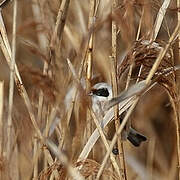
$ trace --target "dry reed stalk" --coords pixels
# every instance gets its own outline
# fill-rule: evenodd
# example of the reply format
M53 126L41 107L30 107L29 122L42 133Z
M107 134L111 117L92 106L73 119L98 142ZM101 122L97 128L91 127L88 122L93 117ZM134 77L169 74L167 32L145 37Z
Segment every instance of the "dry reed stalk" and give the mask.
M132 56L132 64L130 66L129 71L127 77L126 85L125 90L127 90L129 86L132 74L133 66L134 62L134 58Z
M142 11L142 13L139 24L136 37L136 41L140 40L139 39L141 30L143 18L145 11L145 6L144 4ZM143 66L142 64L139 70L138 77L136 81L137 84L139 81L140 76L142 71Z
M44 147L43 149L45 156L47 160L46 163L47 161L50 166L54 164L54 160L52 159L51 154L50 154L48 149L46 148L48 147ZM54 175L57 180L59 177L60 177L58 171L55 169L53 172ZM47 144L46 143L46 145L47 145Z
M176 95L175 99L174 100L172 96L169 92L168 94L170 98L170 100L174 113L176 128L176 133L177 141L176 139L177 147L177 156L178 160L177 163L177 167L176 167L178 171L178 179L180 179L180 172L179 168L180 164L180 122L179 107L180 109L179 104L179 102L176 102L178 98L178 96ZM177 91L176 93L177 94Z
M43 133L45 137L48 137L49 135L49 131L54 120L56 116L58 109L58 104L56 104L51 108L49 109L48 114L47 121L46 122L46 126Z
M57 110L57 105L53 106L55 107L50 108L50 106L48 106L47 111L48 111L46 121L46 125L43 133L44 137L48 138L49 130L52 123L55 118ZM44 151L44 158L45 156L44 163L44 169L47 169L48 167L48 163L51 167L54 163L54 160L51 158L52 159L50 164L48 159L50 158L49 154L48 154L46 149L45 149L46 151ZM50 178L54 177L58 178L59 177L59 173L58 173L57 169L56 169L52 171L52 177ZM63 147L58 147L61 148Z
M131 59L132 64L130 64L129 71L127 77L125 90L128 90L131 78L134 64L134 57L132 57L132 61ZM129 119L127 123L127 127L130 127L131 125L131 119ZM127 173L127 168L126 170L126 175ZM126 178L127 180L127 175L125 176ZM124 163L125 165L125 161L124 159Z
M84 66L88 51L88 46L90 39L91 32L87 35L89 35L86 40L88 41L86 42L85 42L81 45L80 50L80 51L77 57L79 57L79 59L81 59L80 67L77 76L76 74L72 67L73 67L69 59L67 59L67 62L76 82L78 81L78 83L81 87L80 82L80 80L82 77L83 70ZM71 119L72 112L74 105L75 101L78 91L77 86L72 96L72 99L71 104L67 113L67 125L69 125L70 117ZM87 47L86 45L87 43Z
M34 160L35 158L34 164L34 168L33 177L35 180L38 176L38 156L36 159L37 154L38 146L37 138L35 136L33 143L34 141ZM42 17L40 12L40 8L38 4L37 0L34 0L32 4L32 9L35 21L38 23L42 21ZM42 33L37 33L37 36L40 47L43 51L43 53L45 53L47 49L47 41L46 36ZM42 90L40 90L39 97L38 110L37 121L40 122L41 120L42 115L43 99L43 94ZM43 74L46 75L47 73L48 65L46 61L44 63Z
M47 124L49 124L49 120L48 116L49 116L50 107L48 106L46 110L47 111L47 115L45 121L45 123L44 134L43 134L45 138L48 138ZM43 165L43 169L47 169L48 167L48 159L47 155L48 155L46 152L46 151L43 152L44 156ZM53 163L49 164L49 165L53 165L51 164ZM53 162L54 164L54 161Z
M4 99L4 82L2 81L0 81L0 159L1 159L0 161L4 162L3 161L3 150L4 152L3 147L3 124L4 126L3 119L3 113ZM0 171L0 179L2 179L2 171Z
M46 35L42 32L38 32L38 28L37 30L37 34L38 42L40 47L43 52L43 54L47 55L47 47L48 41ZM39 5L38 4L37 0L33 0L32 7L32 9L35 21L38 23L43 22L42 14L41 14ZM39 96L38 111L37 121L39 121L37 122L41 121L42 114L43 102L43 93L41 89ZM47 75L48 68L48 64L45 60L43 70L43 75Z
M138 77L136 81L136 83L138 83L140 79L143 68L143 65L141 65L139 70Z
M143 7L141 17L139 23L137 32L136 37L136 41L140 40L139 39L141 30L143 19L145 9L144 5Z
M177 128L176 132L177 136L177 145L178 159L178 167L180 166L180 130L179 132L180 126L180 122L178 121L180 121L179 117L180 119L179 108L178 110L178 114L174 117L176 117L176 124ZM178 50L179 48L178 54L179 60L180 58L180 31L179 29L178 38L178 43L179 41L178 46ZM179 9L177 14L178 18L178 22L180 22L180 13ZM177 0L177 8L180 9L180 0ZM179 178L180 180L180 169L178 168L178 170Z
M179 48L179 53L178 51L179 55L180 58L180 30L178 36L179 44L178 42ZM180 9L180 0L177 0L177 8ZM180 20L180 11L178 11L177 13L178 19L178 23Z
M50 106L48 106L48 111L47 115L48 114L46 122L46 124L43 134L47 139L49 135L49 130L52 123L55 118L58 106L57 108L57 105L53 106L55 107L50 108ZM48 163L51 166L56 162L51 158L52 159L51 162L52 163L49 163L48 158L49 155L46 150L44 153L45 158L44 161L44 169L47 169L48 167ZM55 169L52 171L51 178L56 177L56 178L60 177L58 172L57 169ZM59 143L59 148L62 148L62 145L61 147Z
M78 84L80 88L82 88L81 85L80 80L82 76L83 69L85 61L86 54L87 52L87 47L85 50L85 54L82 58L78 74L76 76L76 73L74 69L72 64L71 63L69 59L67 59L67 62L71 71L73 75L73 78L76 80L75 89L72 95L72 100L69 108L67 112L67 114L66 121L67 121L66 125L68 128L70 120L70 119L73 112L74 104L75 104L75 100L77 96L78 92ZM83 50L82 52L84 52ZM64 139L63 137L62 139Z
M101 137L107 151L109 150L109 145L105 136L101 127L99 123L99 121L96 116L94 112L93 111L89 111L91 112L91 115L95 123ZM113 154L111 152L110 157L110 159L114 168L116 171L119 177L120 177L121 174L120 173L118 165ZM97 179L100 177L95 178Z
M77 84L81 86L80 80L82 75L84 64L85 58L82 59L82 62L79 70L79 74L77 75L73 66L70 60L67 58L67 63L69 67L70 71L71 70L73 77L76 81ZM69 124L72 113L75 101L78 91L78 90L77 86L75 86L76 88L72 95L72 99L69 109L67 113L67 119L66 117L67 121L67 126L69 126Z
M151 35L150 41L155 41L156 39L162 24L163 20L165 16L166 11L171 1L172 0L164 0L163 4L162 4L161 8L160 8L158 13L157 16L154 26L153 31Z
M110 58L111 60L111 74L112 82L113 96L116 97L117 97L118 93L118 89L117 72L117 26L115 21L112 21L112 57ZM120 166L120 170L121 176L120 176L122 180L126 180L127 179L126 172L125 162L124 153L123 143L121 140L121 134L120 137L117 142L118 146L119 156ZM116 131L117 131L120 125L119 118L119 105L116 105L114 108L115 125ZM112 5L112 13L114 12L118 5L118 1L117 0L113 0ZM100 178L100 169L97 176L97 177L99 176Z
M67 2L63 1L61 4L61 6L59 9L57 17L56 25L52 36L51 41L52 44L50 44L51 48L55 48L55 46L58 41L55 41L54 37L55 38L58 40L58 35L60 39L60 35L61 36L64 29L65 21L69 4L68 0ZM43 134L46 137L48 137L50 127L56 115L57 109L57 103L54 107L50 106L46 107L48 111L48 113L46 119L46 125ZM48 53L47 54L48 46L47 48L48 41L46 35L43 33L38 33L38 38L40 46L44 53L45 54L47 55ZM38 119L40 122L41 118L42 109L43 101L43 95L41 91L39 95L38 115ZM39 22L43 21L45 25L43 14L40 14L40 7L38 7L38 11L35 12L37 13L39 13L35 15L37 22ZM48 64L46 61L44 64L43 70L43 74L51 76L52 73L49 71L48 73ZM44 154L45 157L44 162L44 168L46 168L47 167L48 157L47 151L45 151ZM51 178L54 176L55 178L59 177L57 170L53 170ZM61 32L58 34L59 29ZM53 163L49 164L52 165L52 164ZM45 11L44 13L46 13Z
M51 108L50 104L47 108L47 112L46 123L43 134L45 138L48 138L49 132L49 130L53 121L55 118L57 110L57 105L55 105L55 106ZM48 159L47 155L48 156L49 156L45 150L44 155L44 169L47 169L48 167L48 163L50 166L53 165L54 161L53 159L53 164L51 161L51 164L49 164ZM52 173L52 175L56 177L56 178L59 177L59 174L57 170L55 169Z
M0 8L2 9L11 1L9 0L3 0L0 4Z
M12 140L11 142L12 135L12 131L13 127L12 122L12 110L13 106L14 88L14 72L15 68L16 50L16 35L17 17L17 9L18 5L17 0L14 1L13 12L13 23L12 40L12 57L10 67L10 74L9 91L9 96L8 113L8 120L7 137L7 159L11 160L9 158L11 151Z
M38 152L38 148L39 148L37 139L35 137L33 140L33 163L34 161L33 166L33 178L31 179L36 180L38 176L38 160L39 156L38 158L39 154L36 152Z
M90 31L92 28L92 34L91 32L90 39L88 45L88 49L86 61L86 92L89 92L91 87L92 69L92 65L94 46L93 47L94 41L94 24L96 19L95 18L95 14L96 0L90 0L89 20L88 25L88 30ZM87 124L86 129L86 139L88 140L92 133L94 124L93 123L92 119L91 121L91 117L90 113L87 108L86 120ZM92 159L94 159L95 149L93 149L92 154Z
M91 0L90 3L89 19L88 27L89 31L92 29L92 34L91 32L90 39L88 45L88 50L86 63L87 65L87 71L86 69L87 75L86 74L87 78L87 89L88 91L91 86L90 81L91 81L92 71L92 67L93 51L94 35L94 31L93 33L94 28L94 24L96 19L95 20L96 16L95 11L96 4L96 0Z
M55 48L56 43L58 42L59 43L61 41L62 35L64 28L65 23L67 15L70 2L70 0L62 0L58 13L56 21L56 23L51 39L50 46L51 48Z
M14 140L13 135L14 128L12 122L12 110L13 106L14 90L14 72L15 68L16 50L16 36L17 18L17 9L18 5L17 0L15 0L13 6L13 21L12 40L12 57L10 67L10 72L9 91L9 95L8 114L8 120L7 125L8 123L7 132L7 145L6 154L8 162L8 166L11 170L12 165L14 167L13 169L15 170L18 175L19 175L19 173L18 162L16 158L18 158L17 142L15 139L14 144L14 151L12 146L13 142L12 140ZM16 177L12 170L9 174L9 177L12 178L12 175L14 179L18 178Z

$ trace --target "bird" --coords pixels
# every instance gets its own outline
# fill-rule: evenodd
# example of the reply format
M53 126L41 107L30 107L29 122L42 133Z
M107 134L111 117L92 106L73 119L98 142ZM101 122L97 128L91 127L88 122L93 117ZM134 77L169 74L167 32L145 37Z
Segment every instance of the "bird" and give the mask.
M112 88L109 84L104 82L100 82L100 83L95 84L90 91L89 95L91 96L92 104L92 109L98 117L99 117L103 118L105 115L107 111L107 109L105 108L108 102L112 100L113 96L112 92ZM140 146L141 143L147 140L146 136L138 132L133 128L131 126L127 128L125 126L125 129L122 134L123 141L124 140L128 140L136 147ZM121 120L119 121L122 121L122 117L120 118Z

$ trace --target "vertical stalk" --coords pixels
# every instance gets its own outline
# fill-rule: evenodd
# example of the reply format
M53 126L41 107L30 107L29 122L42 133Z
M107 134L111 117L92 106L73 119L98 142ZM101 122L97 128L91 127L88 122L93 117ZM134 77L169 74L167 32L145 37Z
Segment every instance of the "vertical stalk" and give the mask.
M51 39L50 46L51 48L55 48L54 47L57 42L57 40L59 40L58 44L60 42L64 28L65 23L67 15L70 2L70 0L62 0L58 13L56 21L56 23L53 34Z
M0 81L0 158L3 159L3 111L4 97L4 82ZM0 179L2 179L2 171L0 171Z
M178 22L180 22L180 10L179 12L180 6L180 0L177 0L177 10L178 8L177 14L178 18ZM178 40L179 44L179 60L180 58L180 32L179 30L178 36L179 42Z
M91 82L89 81L91 81L92 67L93 50L93 49L94 33L92 32L90 36L89 42L88 45L87 57L86 62L86 87L87 91L89 90L91 86ZM89 19L88 28L90 32L91 28L93 32L94 17L95 1L96 0L90 0L90 8Z
M7 137L8 137L7 144L7 159L9 160L11 148L12 141L11 143L12 129L12 111L13 103L14 87L14 76L15 64L16 48L16 36L17 16L17 0L14 1L13 12L13 24L12 41L12 57L10 67L10 74L9 91L9 96L8 113L8 120Z
M38 149L38 145L37 138L35 137L33 142L34 142L34 160L34 167L33 178L36 179L37 179L38 175L38 159L37 155ZM43 21L42 14L40 12L40 8L38 4L37 0L34 0L32 4L32 9L35 20L38 23ZM46 53L47 51L47 45L48 43L47 38L45 34L40 32L41 33L37 33L37 36L40 47L42 49L43 53ZM43 99L44 99L43 96L42 90L40 90L39 97L38 106L38 110L37 121L40 122L42 117ZM45 60L43 70L43 74L45 75L47 74L48 66L47 62Z
M176 111L175 107L174 110L175 114L176 126L177 142L177 150L178 156L177 154L178 158L178 172L179 180L180 180L180 168L179 170L180 162L180 115L179 111L180 105L179 107L179 102L177 102L177 107L178 111ZM179 41L178 46L178 51L179 49L178 53L179 60L180 58L180 31L179 29L178 36L178 43ZM180 11L178 10L177 17L178 18L178 22L180 22ZM179 9L180 8L180 0L177 0L177 8ZM178 100L178 97L177 98Z
M90 0L90 5L89 20L88 27L89 33L92 28L92 33L91 33L88 45L87 55L86 64L86 91L88 92L90 90L91 84L92 65L93 51L93 44L94 36L93 29L94 19L94 15L96 0ZM86 117L87 127L86 129L87 131L86 137L88 140L91 135L93 130L93 121L91 119L91 115L87 107L87 115ZM93 149L92 154L92 159L94 159L94 150L96 149ZM91 180L94 177L90 177Z
M111 57L112 65L112 82L113 92L113 96L117 96L118 90L117 83L118 85L117 78L117 27L115 21L112 21L112 59ZM125 163L124 154L123 143L120 138L119 140L118 138L118 146L119 154L120 166L121 178L122 180L126 180ZM120 125L119 118L118 120L119 110L118 106L117 104L114 108L115 120L115 125L116 131L117 131ZM118 0L113 0L112 7L112 13L118 5Z
M140 40L139 39L141 30L143 18L144 14L145 8L143 5L142 13L139 24L136 37L136 41Z
M165 16L166 11L171 1L172 0L164 0L163 4L162 4L161 8L160 8L158 13L156 19L153 30L153 32L152 32L150 40L151 42L156 40L157 37L161 27L163 20Z
M176 139L177 147L177 164L178 176L178 180L180 180L180 172L179 168L180 164L180 136L179 134L180 130L180 126L179 111L179 102L176 103L172 97L170 93L169 96L170 100L174 113L174 115L176 127L176 133L177 141ZM176 98L177 99L178 99L177 95Z

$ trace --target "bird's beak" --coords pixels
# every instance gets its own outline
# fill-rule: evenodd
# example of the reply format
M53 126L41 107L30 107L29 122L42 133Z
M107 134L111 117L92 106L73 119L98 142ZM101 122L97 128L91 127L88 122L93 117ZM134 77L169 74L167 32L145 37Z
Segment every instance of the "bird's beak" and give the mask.
M88 95L89 96L93 96L93 90L95 89L90 89Z
M88 94L88 96L92 96L93 94L91 90Z

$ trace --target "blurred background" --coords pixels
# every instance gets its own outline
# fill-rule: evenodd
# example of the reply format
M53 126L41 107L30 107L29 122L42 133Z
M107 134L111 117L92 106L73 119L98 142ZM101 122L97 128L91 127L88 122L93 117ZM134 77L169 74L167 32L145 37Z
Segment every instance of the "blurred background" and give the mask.
M82 1L56 0L12 0L1 9L1 25L4 23L10 45L13 49L12 41L13 37L13 23L16 24L15 60L30 101L35 119L41 132L58 146L68 158L69 163L75 166L79 155L95 127L93 120L88 111L88 105L92 103L86 94L93 85L99 82L106 82L112 85L112 64L111 60L113 48L112 43L113 36L112 21L116 27L116 54L117 62L115 66L117 78L118 94L124 89L128 80L128 73L132 63L134 65L130 81L130 85L136 81L139 68L143 63L152 61L146 70L150 70L160 51L154 52L154 46L152 51L146 58L143 52L135 42L143 40L150 40L159 21L156 21L159 10L165 1L149 0L135 0L131 1L123 0L116 1L104 0L86 0ZM123 142L127 180L174 180L178 179L179 166L178 166L177 127L176 119L179 119L179 79L177 71L168 82L163 81L154 87L141 97L131 116L132 126L146 136L148 140L139 147L134 147L128 142ZM10 69L7 62L7 58L3 50L3 39L4 35L1 28L0 76L0 81L4 81L4 92L3 115L1 119L1 129L0 179L68 179L68 174L65 167L58 161L55 155L50 153L53 160L49 163L45 149L39 138L30 118L27 106L21 96L21 89L14 85L12 113L9 109ZM178 23L179 1L173 0L168 6L157 36L154 40L159 43L160 47L164 48ZM94 180L106 151L100 139L88 157L88 166L80 173L88 179ZM166 64L175 65L179 64L179 36L176 37L168 50L170 56L164 60ZM101 179L119 179L109 160ZM71 69L67 62L67 58L71 62L77 76L81 80L85 90L78 86ZM13 10L17 12L17 17L13 20ZM55 170L59 173L58 177L52 174ZM75 90L77 95L71 104ZM133 53L136 54L134 63L132 59ZM145 79L146 73L140 78ZM119 163L118 156L114 156ZM142 59L138 61L140 55ZM12 122L7 120L12 118Z

